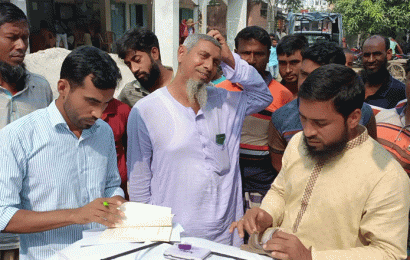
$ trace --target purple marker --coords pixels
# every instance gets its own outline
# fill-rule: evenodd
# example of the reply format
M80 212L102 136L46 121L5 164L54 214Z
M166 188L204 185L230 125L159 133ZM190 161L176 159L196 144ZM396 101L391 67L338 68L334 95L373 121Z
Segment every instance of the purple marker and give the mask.
M192 246L189 244L178 244L178 248L181 250L186 250L184 251L191 250Z

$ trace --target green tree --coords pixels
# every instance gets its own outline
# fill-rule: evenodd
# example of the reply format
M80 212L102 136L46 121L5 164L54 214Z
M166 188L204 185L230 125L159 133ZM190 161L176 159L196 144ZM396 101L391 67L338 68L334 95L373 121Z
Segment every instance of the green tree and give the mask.
M350 35L371 34L382 34L388 36L392 36L395 32L402 31L409 28L410 14L410 4L409 0L332 0L331 2L335 4L335 8L334 11L342 14L345 32Z

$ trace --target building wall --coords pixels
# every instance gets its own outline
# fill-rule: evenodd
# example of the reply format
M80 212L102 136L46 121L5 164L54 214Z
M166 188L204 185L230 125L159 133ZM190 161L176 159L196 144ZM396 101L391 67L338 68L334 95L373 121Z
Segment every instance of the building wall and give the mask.
M267 29L268 24L266 16L261 16L262 3L258 2L248 1L248 16L247 25L250 26L257 26Z

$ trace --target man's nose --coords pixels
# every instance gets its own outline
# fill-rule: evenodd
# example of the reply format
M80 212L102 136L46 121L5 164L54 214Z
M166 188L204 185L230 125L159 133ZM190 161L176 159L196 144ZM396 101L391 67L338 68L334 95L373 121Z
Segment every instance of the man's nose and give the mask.
M256 59L254 54L252 52L249 56L248 61L247 61L249 65L250 65L254 66L256 63Z
M133 74L138 73L139 71L139 66L133 62L131 62L130 69Z
M23 50L27 49L27 42L20 38L15 42L15 49L19 50Z
M214 64L212 59L210 58L209 58L205 60L203 64L204 68L205 68L209 71L211 71L212 70L214 65L212 64Z
M312 137L316 136L317 132L314 126L309 122L305 122L303 128L304 136L305 134L306 138Z
M292 71L292 69L289 63L288 65L287 63L286 68L286 72L288 73Z
M374 62L375 60L375 58L373 54L370 54L368 61L370 62Z
M106 106L102 107L96 107L92 110L91 115L95 118L101 118L102 115L104 111Z

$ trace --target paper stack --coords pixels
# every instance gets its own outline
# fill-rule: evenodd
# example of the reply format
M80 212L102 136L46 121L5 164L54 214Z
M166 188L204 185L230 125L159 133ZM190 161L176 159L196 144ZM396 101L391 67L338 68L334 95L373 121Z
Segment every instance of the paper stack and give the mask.
M170 240L172 229L172 220L173 216L171 213L171 208L134 202L127 202L122 204L119 209L125 213L125 217L123 217L123 223L117 224L115 228L106 229L100 236L100 242L134 242L157 241L162 241L169 242Z

